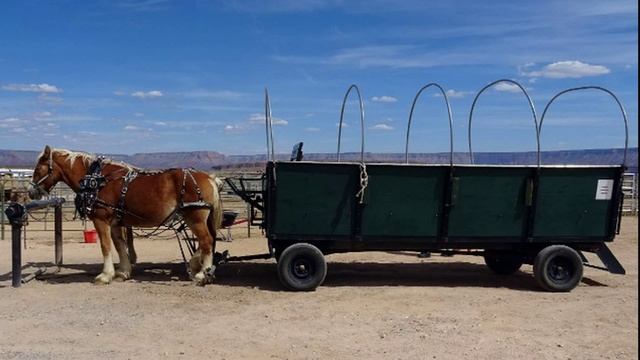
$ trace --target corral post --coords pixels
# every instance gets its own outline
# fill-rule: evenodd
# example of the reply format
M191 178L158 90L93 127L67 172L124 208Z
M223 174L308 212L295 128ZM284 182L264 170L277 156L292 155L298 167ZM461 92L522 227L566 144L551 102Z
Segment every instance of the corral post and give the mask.
M22 224L16 223L18 224L12 224L12 286L15 288L20 287L22 278L21 267L22 267L21 258L21 244Z
M62 231L62 208L61 204L55 205L54 214L54 232L55 254L55 264L59 266L63 264L63 254Z
M4 241L5 239L5 226L4 222L5 198L5 194L4 196L5 188L5 184L4 186L5 181L3 176L0 176L0 240Z
M247 210L246 209L247 213L247 237L250 238L251 236L251 232L252 214L251 207L249 203L246 204Z

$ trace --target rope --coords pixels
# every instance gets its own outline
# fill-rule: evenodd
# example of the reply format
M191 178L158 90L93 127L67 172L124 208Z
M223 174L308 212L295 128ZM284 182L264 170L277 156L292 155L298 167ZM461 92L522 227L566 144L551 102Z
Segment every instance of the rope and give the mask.
M359 203L362 204L364 203L364 199L365 191L368 185L368 176L366 168L366 164L363 162L364 163L360 163L360 189L355 196L359 198Z

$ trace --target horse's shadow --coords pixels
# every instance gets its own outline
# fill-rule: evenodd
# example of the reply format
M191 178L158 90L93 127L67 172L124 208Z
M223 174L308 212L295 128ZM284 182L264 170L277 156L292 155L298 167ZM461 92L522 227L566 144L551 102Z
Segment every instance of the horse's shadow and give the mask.
M467 262L443 262L433 257L431 261L417 263L329 262L327 275L322 287L387 287L391 286L406 287L448 287L505 288L522 291L540 291L532 275L519 271L512 275L504 276L494 274L485 265ZM233 262L222 264L217 268L215 284L219 286L252 287L269 291L283 291L283 287L278 280L276 262ZM169 285L173 282L190 282L184 263L140 263L135 266L132 277L138 282ZM91 281L101 270L101 264L70 264L61 266L61 271L40 275L38 279L50 284L87 283ZM589 286L608 286L585 276L582 283ZM0 275L0 281L10 279L10 273Z

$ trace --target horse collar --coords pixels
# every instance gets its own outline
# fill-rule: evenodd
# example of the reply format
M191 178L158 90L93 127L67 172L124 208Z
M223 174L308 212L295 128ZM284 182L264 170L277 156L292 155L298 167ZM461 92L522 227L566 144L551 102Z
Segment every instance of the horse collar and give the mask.
M98 195L99 191L103 188L107 181L105 176L102 173L103 157L99 157L91 163L86 174L80 181L79 188L75 200L76 209L81 218L84 219L92 213L97 202L99 202Z

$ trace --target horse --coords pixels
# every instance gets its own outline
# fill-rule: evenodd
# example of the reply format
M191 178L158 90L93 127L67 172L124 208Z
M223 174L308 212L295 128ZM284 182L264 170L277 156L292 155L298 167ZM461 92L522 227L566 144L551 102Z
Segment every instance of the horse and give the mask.
M204 285L213 281L215 268L213 261L217 229L222 225L222 206L219 190L219 180L204 172L187 169L172 169L153 171L145 171L125 163L108 160L86 153L52 148L47 145L38 157L29 191L30 198L38 199L45 195L61 180L76 193L76 210L92 221L99 237L104 262L102 272L95 277L94 284L109 284L112 280L123 281L131 278L131 266L138 259L131 238L125 241L124 228L128 226L137 227L152 227L164 225L175 216L181 216L198 241L198 250L190 260L192 279L197 285ZM112 240L120 260L118 266L114 269L111 246Z

